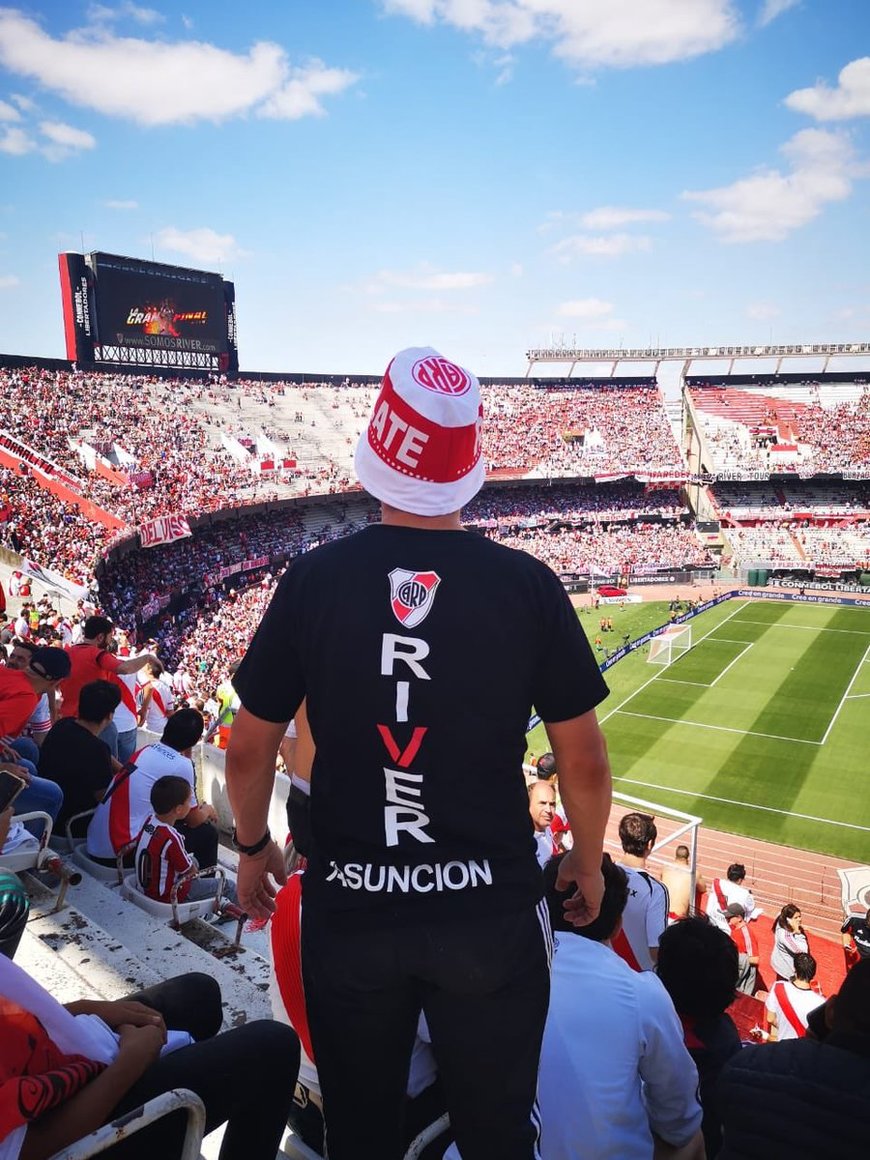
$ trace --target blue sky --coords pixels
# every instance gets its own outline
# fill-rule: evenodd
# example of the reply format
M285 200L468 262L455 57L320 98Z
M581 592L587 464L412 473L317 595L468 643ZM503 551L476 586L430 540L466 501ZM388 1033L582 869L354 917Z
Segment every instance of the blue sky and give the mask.
M236 283L241 366L253 370L380 372L396 349L431 344L483 375L524 373L526 348L563 341L585 346L866 340L870 318L870 4L865 0L287 0L242 4L224 0L181 0L180 5L38 0L21 8L0 7L0 352L59 356L64 352L56 253L96 249L219 270Z

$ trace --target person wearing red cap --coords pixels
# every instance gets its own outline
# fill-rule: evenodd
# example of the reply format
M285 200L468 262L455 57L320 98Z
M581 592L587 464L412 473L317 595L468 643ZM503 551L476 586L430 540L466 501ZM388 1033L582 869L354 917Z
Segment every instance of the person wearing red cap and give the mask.
M603 893L601 850L611 799L610 768L594 709L609 692L563 587L551 569L532 557L461 529L460 510L484 484L479 383L473 375L429 347L401 351L391 362L355 456L357 478L382 505L382 522L300 556L285 574L233 682L241 700L227 754L227 785L236 823L239 901L252 917L267 917L274 909L275 881L284 882L283 859L266 826L278 746L303 697L316 752L311 781L309 861L303 884L302 968L309 1025L322 1087L330 1159L402 1155L402 1111L415 1030L422 1010L428 1023L457 1143L464 1160L531 1160L537 1153L536 1071L547 1008L552 939L521 769L531 708L545 721L575 846L559 868L562 889L573 883L565 911L576 926L596 918ZM480 826L480 803L486 803L487 826Z

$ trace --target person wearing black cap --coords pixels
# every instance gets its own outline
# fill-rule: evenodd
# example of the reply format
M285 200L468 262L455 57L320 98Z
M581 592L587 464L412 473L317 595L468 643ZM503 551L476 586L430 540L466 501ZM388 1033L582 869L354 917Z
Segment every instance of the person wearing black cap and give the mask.
M227 754L227 786L236 821L240 903L255 918L274 911L275 880L284 881L283 859L266 826L279 742L304 696L316 753L311 778L311 849L303 886L302 966L308 1016L322 1087L330 1159L402 1155L402 1115L410 1058L420 1011L425 1012L462 1160L530 1160L537 1155L537 1064L547 1007L551 937L521 771L532 705L546 724L576 845L560 866L564 886L574 883L567 905L577 926L597 916L603 890L599 858L611 799L609 764L594 709L608 693L576 615L556 574L535 558L461 529L460 511L484 483L479 384L474 376L432 349L404 350L392 360L355 457L358 480L382 505L382 522L300 556L285 574L233 682L240 699ZM480 802L486 803L487 825L480 825Z
M758 944L753 931L747 922L745 908L739 903L730 903L725 909L724 914L729 926L731 937L738 949L739 971L737 990L749 995L754 995L757 988L758 965L760 960Z

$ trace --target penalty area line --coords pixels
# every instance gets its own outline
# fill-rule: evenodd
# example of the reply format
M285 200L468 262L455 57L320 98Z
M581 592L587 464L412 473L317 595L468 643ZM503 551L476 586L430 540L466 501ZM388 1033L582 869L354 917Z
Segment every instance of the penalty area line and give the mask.
M685 719L677 719L619 709L619 714L638 718L717 731L721 731L742 736L755 736L763 738L816 746L820 746L824 742L806 739L800 739L782 735L773 735L765 733L706 723L696 722Z
M712 795L701 792L689 791L625 777L615 777L614 781L699 799L708 800L752 810L762 811L807 821L831 825L870 833L870 827L796 812Z
M622 710L623 706L627 704L655 680L661 676L661 672L657 672L642 684L636 690L623 700L620 704L600 718L600 724L604 723L610 718ZM694 647L712 635L715 631L749 605L750 601L743 601L731 612L699 638Z

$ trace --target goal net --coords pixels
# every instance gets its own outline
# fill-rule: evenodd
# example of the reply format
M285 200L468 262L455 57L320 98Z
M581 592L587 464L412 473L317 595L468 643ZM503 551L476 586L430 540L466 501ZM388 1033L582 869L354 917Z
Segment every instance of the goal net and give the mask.
M689 650L692 646L692 630L690 624L669 627L650 641L650 647L648 657L648 664L668 665Z

